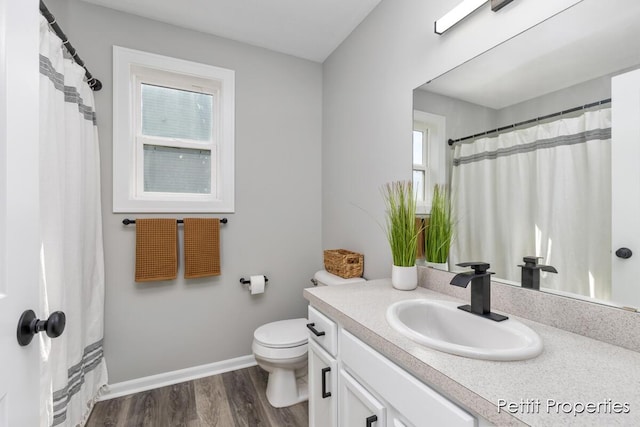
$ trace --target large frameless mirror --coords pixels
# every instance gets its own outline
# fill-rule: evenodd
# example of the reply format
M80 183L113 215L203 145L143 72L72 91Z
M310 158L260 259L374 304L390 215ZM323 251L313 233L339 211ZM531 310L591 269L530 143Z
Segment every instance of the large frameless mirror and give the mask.
M489 261L495 278L513 284L628 307L640 307L640 285L636 285L640 264L640 170L640 70L640 2L629 0L600 1L585 0L533 28L436 78L414 90L413 175L417 190L428 196L437 182L444 182L450 191L454 230L448 261L449 269L456 271L455 263L467 261ZM443 168L429 171L428 153L442 149Z

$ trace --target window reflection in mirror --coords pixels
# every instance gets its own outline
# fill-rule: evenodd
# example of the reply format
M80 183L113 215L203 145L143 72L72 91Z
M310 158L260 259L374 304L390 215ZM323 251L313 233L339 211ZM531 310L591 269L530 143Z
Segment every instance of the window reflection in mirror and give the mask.
M446 145L445 134L445 126L446 120L444 116L420 111L414 111L413 138L412 144L413 148L413 186L417 201L417 213L421 215L428 215L431 208L431 199L434 185L447 183L445 156Z

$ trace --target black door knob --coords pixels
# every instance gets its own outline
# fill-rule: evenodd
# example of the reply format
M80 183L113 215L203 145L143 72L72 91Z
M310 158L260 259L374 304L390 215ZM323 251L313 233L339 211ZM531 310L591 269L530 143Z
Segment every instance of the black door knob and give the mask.
M28 345L32 340L34 335L44 330L48 336L52 338L56 338L62 334L65 328L66 322L66 315L61 311L57 311L51 314L47 320L38 320L33 310L25 310L22 314L19 320L17 330L17 337L18 343L22 346Z
M615 252L616 256L623 259L627 259L631 257L632 256L632 252L629 248L623 247L621 248L620 248Z

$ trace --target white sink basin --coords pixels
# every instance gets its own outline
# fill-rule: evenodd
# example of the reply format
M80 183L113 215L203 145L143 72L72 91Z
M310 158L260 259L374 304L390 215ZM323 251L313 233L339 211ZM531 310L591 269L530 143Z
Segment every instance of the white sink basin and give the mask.
M458 309L459 303L438 300L417 299L401 301L393 304L387 309L386 318L392 328L415 342L440 351L476 359L503 361L510 361L530 359L540 354L543 348L542 342L537 333L517 320L510 318L501 322L490 320Z

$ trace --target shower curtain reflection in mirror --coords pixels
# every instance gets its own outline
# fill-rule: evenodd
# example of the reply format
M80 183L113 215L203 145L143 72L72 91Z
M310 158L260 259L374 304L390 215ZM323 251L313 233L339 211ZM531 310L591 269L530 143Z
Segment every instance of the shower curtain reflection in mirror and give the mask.
M541 274L541 287L607 300L611 293L611 108L585 112L576 117L561 119L489 137L455 143L451 186L457 237L453 243L450 255L450 266L460 262L483 260L489 262L497 277L516 282L521 281L521 265L525 256L543 257L542 263L556 267L558 274Z

